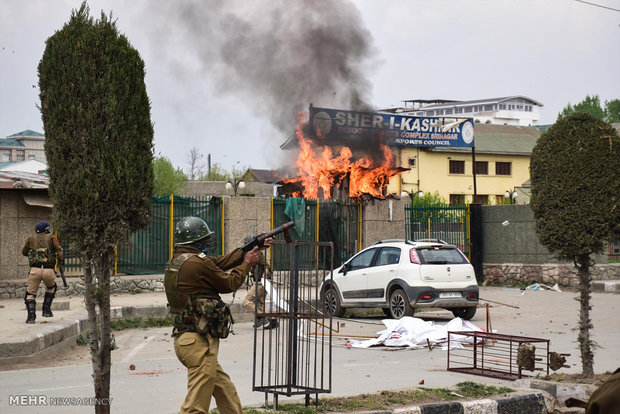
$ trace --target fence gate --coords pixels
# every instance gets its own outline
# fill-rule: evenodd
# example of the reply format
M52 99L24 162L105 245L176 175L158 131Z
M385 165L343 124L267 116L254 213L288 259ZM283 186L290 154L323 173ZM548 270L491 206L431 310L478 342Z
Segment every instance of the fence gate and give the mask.
M293 238L299 240L332 242L334 250L334 266L339 266L345 261L361 250L361 203L352 201L313 200L298 199L300 205L303 200L303 214L295 219L296 226L293 230ZM273 199L273 228L293 219L285 213L288 205L293 199Z
M310 395L315 395L315 404L318 404L318 393L331 393L332 340L331 319L320 310L319 289L320 284L333 267L333 243L309 241L294 241L291 245L279 240L273 242L271 249L271 261L274 265L271 278L263 284L268 294L264 312L256 316L277 320L277 327L268 330L261 327L254 327L253 380L253 391L265 392L265 406L268 406L268 394L273 394L274 406L277 410L278 395L305 395L306 406L310 405ZM257 284L254 284L253 289L257 289Z
M468 206L415 206L411 205L405 207L405 237L411 240L428 239L439 239L456 246L470 258L469 221Z

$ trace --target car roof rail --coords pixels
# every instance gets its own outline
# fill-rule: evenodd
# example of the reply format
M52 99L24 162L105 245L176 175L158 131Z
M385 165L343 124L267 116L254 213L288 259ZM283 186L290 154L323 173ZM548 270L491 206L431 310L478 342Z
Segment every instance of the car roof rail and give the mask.
M448 244L446 241L436 238L435 239L431 238L426 238L422 239L416 239L415 242L428 242L435 243Z
M411 240L407 239L382 239L372 244L375 245L385 243L395 242L399 242L408 244L412 245L415 243Z

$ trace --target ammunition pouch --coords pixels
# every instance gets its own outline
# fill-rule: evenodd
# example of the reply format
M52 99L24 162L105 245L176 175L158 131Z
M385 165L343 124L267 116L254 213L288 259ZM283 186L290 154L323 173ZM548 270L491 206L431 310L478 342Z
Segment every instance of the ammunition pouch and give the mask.
M232 328L234 321L229 306L223 302L220 298L197 298L194 302L193 311L195 327L197 332L203 335L210 335L217 338L227 338Z
M42 266L45 268L54 268L56 261L56 255L54 251L50 248L51 242L51 235L48 234L44 235L36 235L33 243L34 243L33 247L29 250L27 255L30 267L38 267ZM46 237L45 243L47 247L38 247L41 240L41 236Z

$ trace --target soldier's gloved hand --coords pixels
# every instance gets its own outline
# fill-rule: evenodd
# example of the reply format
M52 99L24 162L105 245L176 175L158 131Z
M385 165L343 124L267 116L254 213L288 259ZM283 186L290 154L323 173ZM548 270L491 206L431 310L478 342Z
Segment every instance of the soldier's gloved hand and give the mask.
M249 251L244 254L244 262L247 262L251 267L255 266L258 262L259 260L258 251L258 247L254 247L253 249Z

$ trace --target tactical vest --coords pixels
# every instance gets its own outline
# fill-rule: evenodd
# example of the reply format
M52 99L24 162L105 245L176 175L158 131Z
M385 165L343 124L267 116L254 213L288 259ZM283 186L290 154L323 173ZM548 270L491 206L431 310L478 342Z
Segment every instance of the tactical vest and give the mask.
M197 332L203 335L209 335L219 338L226 338L234 322L228 306L221 299L217 291L206 288L198 295L190 295L180 292L178 288L178 273L184 263L190 258L197 255L202 259L207 256L203 253L185 253L171 259L166 266L164 278L164 285L170 311L173 316L174 327L172 337L177 336L185 332Z
M33 244L28 253L29 266L34 267L42 266L46 268L54 268L56 261L55 251L50 248L52 234L44 234L36 233L33 238ZM40 247L41 241L41 237L45 238L45 247Z

